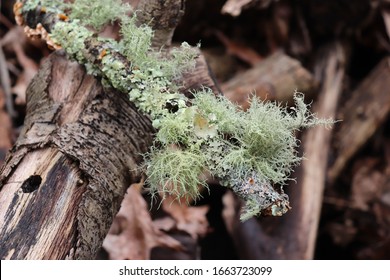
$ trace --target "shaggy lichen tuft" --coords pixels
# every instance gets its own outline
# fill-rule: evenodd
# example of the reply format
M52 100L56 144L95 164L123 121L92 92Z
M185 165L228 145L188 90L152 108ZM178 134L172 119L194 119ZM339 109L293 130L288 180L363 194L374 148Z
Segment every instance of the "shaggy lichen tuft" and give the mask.
M205 179L202 179L202 174L205 170L206 159L199 150L180 150L174 147L168 147L162 150L152 149L149 155L150 157L147 164L147 182L149 183L151 193L159 193L162 198L164 198L169 195L179 198L182 198L195 200L200 196L199 187L202 186L207 187Z

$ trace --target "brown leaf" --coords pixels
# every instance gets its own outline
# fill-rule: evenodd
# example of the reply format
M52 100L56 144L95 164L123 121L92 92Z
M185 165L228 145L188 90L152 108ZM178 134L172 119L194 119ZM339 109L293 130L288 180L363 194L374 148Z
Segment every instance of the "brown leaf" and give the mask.
M25 51L29 46L33 44L33 40L27 40L22 28L18 26L11 29L1 40L1 44L9 50L15 53L18 62L22 68L22 73L18 77L15 85L12 87L11 92L16 95L15 103L19 105L24 105L26 102L26 91L27 87L38 70L38 66L37 63L26 55Z
M169 196L163 200L162 206L164 210L172 216L176 223L176 228L183 231L187 232L192 238L196 240L200 237L205 236L208 231L208 223L206 215L210 207L206 205L202 206L192 207L188 206L184 197L181 202L177 199Z
M108 234L103 243L103 247L108 253L110 259L149 259L151 249L156 246L167 247L177 250L182 250L183 248L180 242L161 231L158 228L152 221L145 201L140 192L144 183L142 183L132 185L128 190L125 196L120 209Z
M12 89L12 93L16 94L16 98L15 103L23 106L26 102L26 91L27 87L38 70L38 65L24 53L22 46L19 44L15 43L12 45L18 60L20 64L23 68L23 72L19 76L15 85Z

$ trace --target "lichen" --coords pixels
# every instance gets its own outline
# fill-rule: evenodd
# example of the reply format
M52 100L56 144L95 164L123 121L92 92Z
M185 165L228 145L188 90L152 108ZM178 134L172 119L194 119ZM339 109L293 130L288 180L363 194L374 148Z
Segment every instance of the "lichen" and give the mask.
M251 106L246 112L222 96L216 96L207 88L194 92L191 100L179 92L181 85L179 81L184 73L194 70L198 50L185 43L169 52L164 50L156 51L151 49L152 29L146 25L137 26L136 15L130 18L124 17L128 10L127 6L119 9L120 1L98 0L94 1L78 0L71 7L71 20L58 21L52 29L50 37L67 52L69 57L86 66L87 72L101 77L104 85L113 87L127 94L140 111L149 115L157 131L154 145L145 157L144 167L152 194L160 194L163 198L169 195L195 200L200 196L199 187L207 186L205 173L216 178L224 185L230 188L247 203L241 217L243 219L266 212L272 215L281 215L289 209L288 198L281 187L290 180L291 170L303 159L297 154L298 140L295 133L300 129L322 124L329 125L331 121L318 119L310 111L304 101L303 94L295 92L295 107L288 108L276 103L262 101L255 97L251 98ZM97 29L116 19L120 19L122 39L118 42L111 39L98 38L86 25L91 25ZM36 8L39 4L52 2L56 9L60 6L53 0L40 1L32 0L25 11Z
M161 150L155 148L150 151L146 170L151 193L159 193L162 198L164 198L169 195L179 198L182 198L196 200L200 195L199 187L202 186L207 187L205 178L202 178L202 174L205 170L206 159L199 149L193 147L193 149L179 149L173 146L171 146Z
M52 31L51 37L54 42L59 45L65 50L67 54L82 64L86 64L89 62L85 56L85 41L92 36L93 32L90 31L86 28L81 25L78 19L70 22L65 22L61 21L57 22Z
M99 31L103 26L126 17L126 15L131 11L131 7L128 3L124 3L120 0L101 0L97 1L83 0L75 0L71 6L72 10L70 15L71 19L77 19L81 21L83 25L90 26Z
M163 180L158 183L154 178L166 174L172 174L158 164L156 169L156 161L163 156L165 166L175 166L175 157L168 157L172 154L172 147L178 147L182 150L192 152L180 154L181 161L189 162L194 155L202 155L202 162L207 163L202 167L212 176L219 179L222 184L232 189L235 193L246 201L246 206L242 215L242 220L260 213L267 208L272 215L281 215L289 209L288 198L281 189L277 191L271 186L277 184L282 186L290 180L290 174L293 169L302 159L297 153L297 149L299 142L295 135L296 131L303 127L308 127L322 123L328 125L329 121L317 119L311 114L303 100L303 95L296 92L294 98L296 106L288 108L272 102L262 102L254 96L251 101L251 106L247 111L243 111L225 98L213 96L207 88L204 91L195 93L192 106L174 114L169 115L161 120L156 137L156 147L146 160L148 180L153 190L163 192L159 187ZM185 185L200 184L205 184L199 179L203 173L192 173L198 176L197 180L188 181Z
M52 12L57 14L66 10L69 9L70 5L61 0L28 0L30 1L25 1L22 8L24 12L27 12L35 9L40 6L41 12Z

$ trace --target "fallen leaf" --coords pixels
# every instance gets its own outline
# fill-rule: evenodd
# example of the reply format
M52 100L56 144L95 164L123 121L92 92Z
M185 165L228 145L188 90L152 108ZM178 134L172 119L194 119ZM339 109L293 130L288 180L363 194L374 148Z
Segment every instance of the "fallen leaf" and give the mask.
M26 91L27 87L37 72L38 71L38 67L37 63L26 55L25 50L34 44L32 40L27 40L22 28L18 26L11 29L7 33L1 40L1 45L5 47L9 51L14 52L17 58L18 63L22 67L22 71L20 75L19 74L15 85L11 88L11 92L16 96L15 100L15 104L22 105L26 105Z
M23 72L19 76L14 87L12 88L12 92L16 95L15 104L22 105L26 104L26 90L32 79L38 71L38 65L24 53L22 46L17 43L15 43L12 45L16 55L19 63L23 68Z
M158 246L171 248L175 250L182 250L183 248L180 242L164 233L153 223L149 213L147 204L141 194L143 183L132 185L128 190L122 202L121 207L106 238L103 243L103 247L108 253L110 259L132 259L141 260L150 259L150 253L152 248Z
M196 240L200 237L205 236L208 231L208 223L206 215L210 207L206 205L202 206L188 206L185 199L179 200L171 196L169 196L163 200L162 205L163 210L171 215L174 220L175 220L177 229L188 233L192 238Z

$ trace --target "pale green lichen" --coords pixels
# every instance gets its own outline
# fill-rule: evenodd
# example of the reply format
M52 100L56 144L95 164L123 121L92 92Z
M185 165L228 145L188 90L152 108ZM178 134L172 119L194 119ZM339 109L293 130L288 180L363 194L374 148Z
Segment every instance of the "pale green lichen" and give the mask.
M51 12L57 14L62 12L70 8L70 4L66 3L62 0L30 0L25 2L23 5L22 10L26 12L33 10L39 7L43 8L46 12Z
M150 152L147 167L148 182L150 183L152 193L159 193L163 199L168 195L171 195L180 199L181 198L196 200L199 196L199 187L202 186L207 187L206 181L200 176L205 170L206 159L200 150L195 149L189 150L183 150L173 147L167 147L166 149L160 150L154 149Z
M294 133L301 128L329 122L325 120L320 120L311 114L303 100L303 94L296 93L294 97L296 107L287 108L276 103L268 102L262 102L253 96L251 106L247 111L243 111L223 97L216 97L210 94L209 90L195 93L192 106L163 118L160 123L156 138L159 149L155 148L146 161L148 180L151 186L151 190L157 192L166 192L163 182L166 178L176 177L177 170L171 168L165 169L155 162L164 157L164 164L171 167L175 165L174 159L167 156L172 154L172 146L188 152L181 155L181 161L186 162L201 155L204 170L181 169L181 177L186 178L196 175L196 180L181 181L185 188L192 190L192 197L197 185L205 185L205 178L201 176L205 170L235 192L247 202L242 218L245 219L251 216L260 214L263 209L271 208L272 215L281 215L289 209L287 196L282 192L278 192L270 186L274 184L286 185L292 170L301 160L297 153L298 141ZM155 179L159 174L160 169L162 176L160 181ZM252 180L252 184L247 183Z
M282 189L276 190L273 185L286 185L292 170L302 159L297 153L298 141L295 134L298 129L315 125L332 123L326 120L320 120L311 114L300 93L294 94L295 107L287 108L276 103L264 102L253 96L250 108L245 112L224 97L217 97L207 88L193 93L194 98L190 100L178 91L181 85L177 83L183 73L194 69L197 50L185 43L168 54L163 51L157 52L152 50L151 45L153 31L146 25L137 26L135 17L124 18L125 9L115 13L108 11L103 15L103 5L107 5L107 0L91 1L75 1L80 7L73 6L73 21L59 22L52 29L51 37L57 44L61 45L70 57L85 65L90 74L102 76L104 83L128 94L131 101L144 113L148 114L157 130L155 144L145 158L145 168L151 192L158 193L163 197L169 195L196 200L200 195L199 186L207 186L205 174L218 178L222 184L230 188L246 202L242 220L269 210L271 215L281 215L289 209L288 200ZM119 42L109 39L96 39L93 33L84 25L91 25L97 28L118 18L121 18L121 32L123 39ZM100 58L86 50L94 38L102 44L97 50L105 53ZM94 22L85 19L88 7L91 17L96 17ZM117 0L106 8L118 7L121 1ZM30 2L31 7L39 5L39 0Z
M137 26L137 21L136 16L123 19L120 32L122 36L120 43L123 50L123 54L138 67L149 67L149 62L151 47L151 41L153 37L153 31L148 25L143 25Z
M70 14L71 19L77 19L81 21L83 25L91 26L97 30L99 30L105 25L121 19L126 17L126 15L131 11L131 7L128 3L124 3L120 0L101 0L97 1L85 0L75 0L71 6L72 10Z
M51 37L55 44L59 44L66 52L70 56L77 60L79 63L84 64L89 63L84 53L85 48L85 41L92 36L93 32L90 31L86 28L81 25L78 19L71 22L67 22L59 21L54 27L51 34Z

